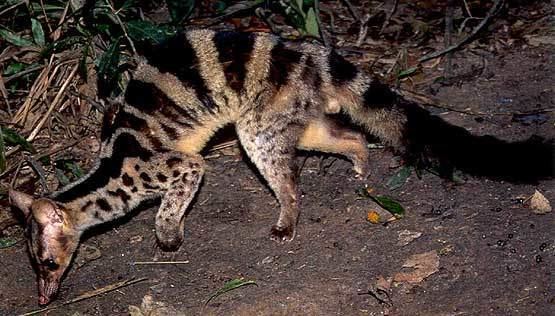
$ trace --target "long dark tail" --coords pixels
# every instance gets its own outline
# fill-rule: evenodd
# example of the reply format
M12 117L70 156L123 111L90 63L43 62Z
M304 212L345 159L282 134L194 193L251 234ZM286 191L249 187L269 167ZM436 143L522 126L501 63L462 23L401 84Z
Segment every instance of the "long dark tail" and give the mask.
M437 163L440 172L444 175L452 174L454 168L458 169L470 174L520 182L532 182L554 176L554 146L553 141L547 141L538 136L534 136L526 140L513 142L504 141L491 136L475 136L463 128L449 124L440 118L413 104L405 104L402 109L407 118L403 134L407 149L407 154L413 161L426 163L427 159Z
M457 169L469 174L507 180L517 182L534 182L538 180L554 177L555 155L554 141L535 136L523 141L511 142L504 141L491 136L475 136L463 128L452 125L415 104L405 100L393 92L386 86L373 80L360 101L345 105L343 108L353 120L366 127L368 131L399 150L410 162L426 167L435 166L442 176L452 175L453 170Z

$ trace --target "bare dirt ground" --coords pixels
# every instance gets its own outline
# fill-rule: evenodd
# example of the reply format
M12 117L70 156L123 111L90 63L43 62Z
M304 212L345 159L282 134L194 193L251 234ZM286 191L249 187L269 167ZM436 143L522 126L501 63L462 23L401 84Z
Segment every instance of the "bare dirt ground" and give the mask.
M426 172L419 178L413 173L403 186L393 191L386 187L386 181L400 169L399 159L386 149L374 149L371 153L372 174L365 181L355 179L350 163L337 157L309 155L300 174L301 204L302 210L296 239L292 243L279 244L270 240L268 231L278 217L278 204L240 150L234 147L208 154L208 169L201 188L186 220L186 241L177 253L164 253L156 247L154 235L155 206L137 213L132 217L102 226L88 233L55 301L47 315L129 315L209 315L555 315L555 268L554 212L537 215L522 200L538 190L550 201L555 201L555 180L523 185L466 176L463 185L448 181ZM442 64L431 61L415 81L419 92L437 98L452 109L427 108L437 115L478 135L490 134L506 140L523 140L535 134L548 138L555 138L553 45L543 46L551 38L540 36L542 43L530 46L531 41L511 38L519 28L539 36L547 21L538 12L548 12L548 2L536 1L534 5L520 10L515 3L510 19L498 18L487 35L453 56L453 76L443 83L433 82ZM22 228L14 225L4 230L7 200L0 202L0 236L21 241L10 247L0 249L0 315L17 315L38 309L35 276L28 259ZM356 192L366 185L375 193L389 195L406 207L405 217L385 225L368 223L367 212L378 208L370 199L360 197ZM401 2L393 26L404 26L384 35L389 41L399 43L405 40L401 32L417 13ZM355 42L358 31L350 32L349 12L343 7L335 22L338 42ZM343 55L367 68L384 52L366 47L354 51L342 50ZM142 278L146 280L82 301L60 306L82 294L127 280ZM229 281L240 278L255 281L256 285L244 286L205 302ZM69 155L90 167L91 149L85 146L80 155ZM384 47L395 55L398 48L369 39L366 44ZM373 70L383 73L392 65L378 62ZM430 45L437 49L442 39L437 31ZM338 0L327 7L332 11L343 6ZM169 261L175 263L141 265L133 263ZM432 27L441 30L443 25L435 23ZM300 153L299 163L307 153Z
M176 254L164 254L154 246L154 209L146 210L117 225L108 225L90 234L83 242L80 253L62 286L56 305L85 292L131 278L144 278L148 280L112 292L50 311L48 315L128 315L130 305L140 306L145 295L150 295L154 301L166 305L167 314L200 315L547 315L552 315L555 301L553 269L555 263L554 212L538 216L517 199L540 190L550 201L555 201L554 181L541 182L536 185L520 185L469 177L464 184L455 184L425 172L420 180L414 175L398 190L391 192L383 184L396 172L394 156L386 150L372 150L372 175L365 181L354 179L350 164L342 159L326 158L320 171L318 157L310 156L301 172L302 210L297 238L292 243L278 244L268 238L269 228L278 216L278 204L240 152L208 159L209 166L202 188L187 218L185 243ZM523 139L533 134L555 137L552 113L544 113L513 122L511 115L491 115L530 111L554 106L552 49L529 48L507 52L502 56L485 55L486 66L481 73L470 78L454 79L451 85L430 84L430 91L454 108L487 113L478 117L449 111L432 109L446 119L480 134L492 134L505 139ZM14 315L38 309L35 276L28 261L24 242L0 251L0 315ZM405 217L386 226L369 224L366 213L377 206L369 200L361 198L354 192L364 184L401 202L407 211ZM237 278L256 281L257 285L246 286L219 296L203 307L205 301L228 281ZM463 74L482 61L461 53L455 58L456 74ZM408 259L418 254L427 254L416 269L402 267ZM422 235L406 245L400 244L399 237L404 230ZM185 264L133 265L135 261L189 261ZM424 280L415 279L415 271L423 272ZM11 234L22 237L20 228ZM414 283L402 281L407 275Z

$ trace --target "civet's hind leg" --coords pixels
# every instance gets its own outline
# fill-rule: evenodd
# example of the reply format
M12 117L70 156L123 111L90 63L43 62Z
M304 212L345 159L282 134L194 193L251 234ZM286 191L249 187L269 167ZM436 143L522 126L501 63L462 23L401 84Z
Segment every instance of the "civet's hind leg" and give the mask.
M291 135L291 133L299 134L302 130L295 126L287 129L289 123L277 121L268 122L246 120L238 123L236 127L241 144L250 158L275 194L280 204L280 214L278 220L271 230L271 238L280 241L291 241L295 237L297 220L299 215L299 196L297 190L294 162L297 135Z
M341 126L327 118L321 118L310 121L299 140L298 149L311 150L339 154L344 156L351 160L353 164L353 168L359 177L367 178L369 170L368 162L369 152L366 139L362 134Z

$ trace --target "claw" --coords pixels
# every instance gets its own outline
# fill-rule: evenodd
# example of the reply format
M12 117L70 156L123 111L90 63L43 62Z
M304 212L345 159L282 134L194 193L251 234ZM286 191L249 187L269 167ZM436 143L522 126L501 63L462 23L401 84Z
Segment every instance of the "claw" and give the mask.
M282 227L275 225L271 228L270 238L275 241L281 242L285 241L288 242L292 241L295 237L296 233L294 228L290 226Z

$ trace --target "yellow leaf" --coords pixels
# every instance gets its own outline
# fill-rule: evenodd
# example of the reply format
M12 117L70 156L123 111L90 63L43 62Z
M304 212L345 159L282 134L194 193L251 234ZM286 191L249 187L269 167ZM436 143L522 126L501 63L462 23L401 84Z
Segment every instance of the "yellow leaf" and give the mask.
M372 210L367 213L367 220L371 223L376 224L380 223L380 216L376 211Z

